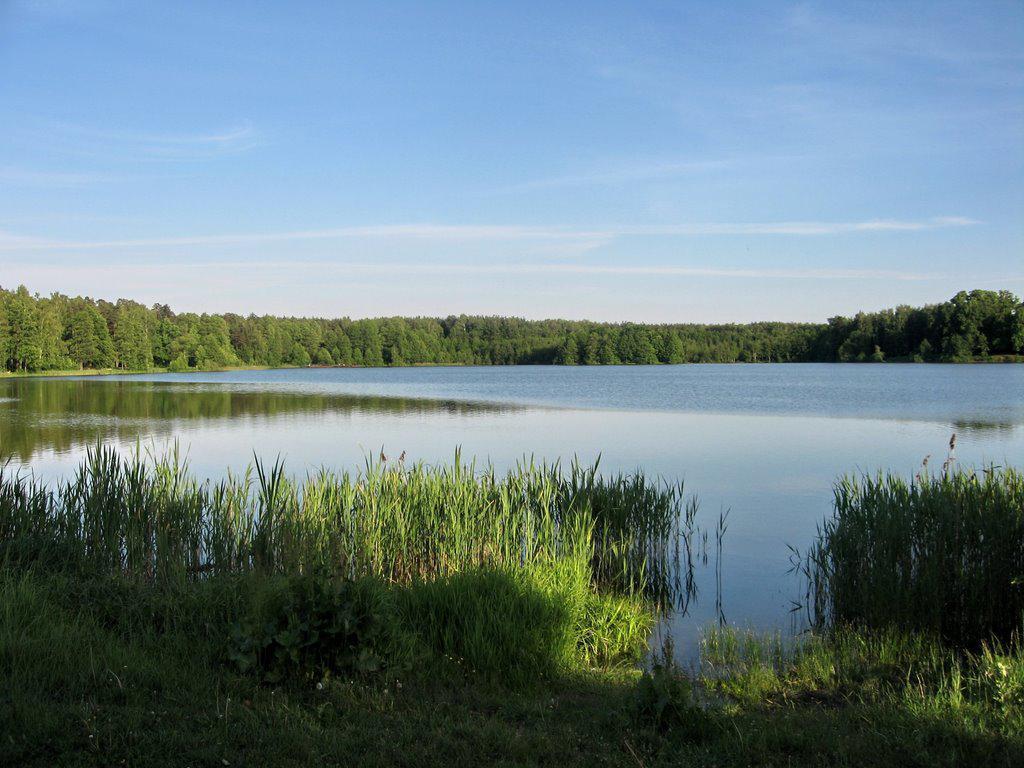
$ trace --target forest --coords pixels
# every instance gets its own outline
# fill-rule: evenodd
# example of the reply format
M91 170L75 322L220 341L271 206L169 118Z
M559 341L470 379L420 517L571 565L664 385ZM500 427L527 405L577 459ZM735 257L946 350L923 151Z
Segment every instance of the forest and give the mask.
M745 324L644 324L470 316L351 319L332 319L176 312L164 304L147 307L135 301L32 294L24 285L14 289L0 289L0 359L6 371L14 373L87 370L207 370L233 367L563 364L584 365L761 362L957 362L1012 358L1024 354L1024 305L1011 291L963 290L944 303L919 307L908 306L829 319L827 323L760 322Z

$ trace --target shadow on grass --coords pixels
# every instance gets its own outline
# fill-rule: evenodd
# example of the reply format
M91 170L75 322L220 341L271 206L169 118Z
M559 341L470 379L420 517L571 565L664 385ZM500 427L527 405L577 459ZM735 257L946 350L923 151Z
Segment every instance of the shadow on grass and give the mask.
M433 766L520 765L1018 765L1024 756L1019 736L996 730L969 707L957 712L887 703L830 702L828 706L801 701L765 705L718 702L709 734L654 728L637 715L638 670L626 666L589 669L576 653L579 614L542 580L491 572L473 573L386 592L397 618L418 638L418 651L383 672L357 679L287 680L274 686L237 672L223 660L230 617L250 609L270 587L241 581L191 586L184 594L160 594L143 587L108 582L76 585L56 575L11 574L0 569L0 765L283 765L336 764Z

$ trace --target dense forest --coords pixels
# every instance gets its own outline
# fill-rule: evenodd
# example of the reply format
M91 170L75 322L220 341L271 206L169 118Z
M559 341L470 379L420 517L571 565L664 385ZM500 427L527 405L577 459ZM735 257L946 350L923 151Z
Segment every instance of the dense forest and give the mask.
M1024 354L1024 305L1009 291L962 291L945 303L916 308L907 306L848 317L833 317L825 324L766 322L730 325L605 323L489 317L333 319L176 313L164 304L147 307L130 300L109 301L55 294L44 298L22 286L14 290L0 289L0 357L7 372L96 369L146 370L160 367L175 371L246 366L473 364L482 365L543 364L666 364L712 362L913 361L962 361Z

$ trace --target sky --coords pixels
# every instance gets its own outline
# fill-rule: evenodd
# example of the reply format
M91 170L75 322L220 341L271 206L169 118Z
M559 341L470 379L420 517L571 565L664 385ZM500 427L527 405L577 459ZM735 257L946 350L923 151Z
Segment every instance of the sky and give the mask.
M1024 3L544 2L115 2L111 0L0 0L0 286L171 304L177 310L340 317L476 314L674 322L821 321L835 314L941 301L966 288L1024 290Z

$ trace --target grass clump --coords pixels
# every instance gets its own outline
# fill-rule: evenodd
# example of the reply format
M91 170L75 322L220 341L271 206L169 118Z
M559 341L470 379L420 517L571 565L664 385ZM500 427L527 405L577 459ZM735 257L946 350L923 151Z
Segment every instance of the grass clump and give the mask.
M127 459L109 448L91 448L75 475L51 488L7 468L0 468L0 557L20 564L119 577L138 582L172 584L247 573L287 575L314 573L349 579L371 577L402 584L448 576L476 567L515 569L582 558L587 562L589 584L601 591L645 595L664 604L680 598L680 575L692 568L690 545L697 502L684 496L682 486L649 481L640 474L605 478L593 467L522 464L504 476L456 460L450 467L368 461L363 471L355 473L320 470L299 483L286 475L281 462L268 466L258 461L248 470L215 483L196 481L177 452L149 461L138 452Z
M701 679L708 688L743 706L795 706L812 703L830 708L849 707L879 707L924 717L931 716L971 722L981 729L1007 737L1019 749L1024 747L1024 647L1021 643L986 645L976 653L953 648L936 638L890 629L878 631L834 630L825 636L810 634L783 642L779 635L762 635L720 627L704 634Z
M505 684L522 685L587 668L637 660L643 655L657 600L670 595L680 536L692 536L693 503L685 535L676 521L684 502L680 488L650 483L641 476L602 478L592 468L522 465L504 477L460 463L438 467L368 462L363 473L315 472L300 484L286 476L282 464L262 465L214 484L195 481L176 453L155 461L99 448L90 451L74 476L52 488L0 469L0 568L62 578L94 606L93 615L122 628L175 633L186 627L206 635L237 670L273 684L288 680L322 681L333 676L351 678L407 666L447 664Z
M551 679L583 668L639 661L647 649L647 638L654 619L650 606L636 596L596 593L590 588L585 562L572 561L517 570L477 569L414 584L407 589L397 590L402 623L417 628L421 639L432 655L452 660L469 672L508 684L521 685Z
M1024 613L1024 476L1019 470L994 468L979 472L948 468L938 475L922 473L911 481L889 474L842 478L835 487L835 515L826 520L804 566L809 585L807 601L817 628L848 625L869 629L892 627L939 636L953 646L976 649L993 638L1006 643L1020 630Z

